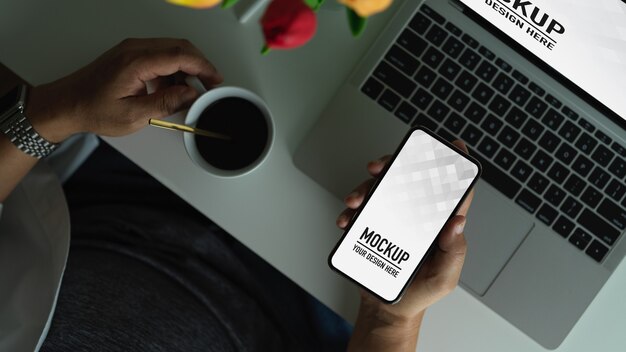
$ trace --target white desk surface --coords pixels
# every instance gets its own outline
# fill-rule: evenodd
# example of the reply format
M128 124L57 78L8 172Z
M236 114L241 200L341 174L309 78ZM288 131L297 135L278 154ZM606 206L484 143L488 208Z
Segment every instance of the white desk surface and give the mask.
M107 141L320 300L349 319L354 319L358 297L356 288L327 269L326 257L340 234L333 223L343 204L293 166L292 156L301 139L392 12L378 16L360 40L350 38L344 12L326 9L320 12L317 36L307 46L291 52L276 52L264 57L258 54L263 42L256 20L243 25L237 22L232 12L218 9L195 11L175 7L158 0L111 0L95 1L73 0L23 0L2 2L0 10L0 61L33 84L44 83L74 71L126 37L187 37L207 55L224 75L227 85L238 85L255 91L267 101L275 119L276 137L272 152L260 169L240 179L217 179L196 168L187 157L180 134L149 127L134 135ZM427 312L418 348L424 351L542 351L539 345L459 288ZM622 263L559 349L563 351L626 351L626 302L626 264Z

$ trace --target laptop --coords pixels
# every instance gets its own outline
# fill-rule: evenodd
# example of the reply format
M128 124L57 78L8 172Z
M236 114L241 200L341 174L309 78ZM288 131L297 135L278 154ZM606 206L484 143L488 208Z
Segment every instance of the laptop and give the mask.
M366 162L393 151L410 126L422 125L448 140L463 139L484 169L468 218L466 230L468 252L460 286L545 348L557 349L625 255L626 194L626 4L620 0L596 2L560 0L429 0L404 2L300 144L293 158L297 167L340 199L365 177Z

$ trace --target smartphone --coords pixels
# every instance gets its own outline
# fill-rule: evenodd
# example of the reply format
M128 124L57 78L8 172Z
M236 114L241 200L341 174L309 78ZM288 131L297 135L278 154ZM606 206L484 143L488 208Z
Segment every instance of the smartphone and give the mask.
M454 215L480 176L481 168L480 163L426 128L416 127L409 132L347 227L342 237L330 254L328 261L331 268L359 285L386 303L397 303L423 262L435 246L437 237L448 220Z

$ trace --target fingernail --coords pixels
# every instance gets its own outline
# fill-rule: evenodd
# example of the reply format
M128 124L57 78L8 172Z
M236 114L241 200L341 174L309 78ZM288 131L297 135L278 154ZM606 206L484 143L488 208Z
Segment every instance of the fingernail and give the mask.
M347 196L346 197L346 201L356 198L359 196L359 193L355 191L351 193Z
M455 228L455 234L458 235L462 234L463 233L466 222L465 218L461 223L457 224Z

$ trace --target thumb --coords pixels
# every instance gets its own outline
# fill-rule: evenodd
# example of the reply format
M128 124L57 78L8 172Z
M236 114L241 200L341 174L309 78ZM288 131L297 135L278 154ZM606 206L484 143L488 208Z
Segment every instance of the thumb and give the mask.
M174 85L157 91L151 94L140 96L130 98L130 103L136 106L141 112L141 116L148 118L162 118L171 115L180 110L190 105L200 95L192 88L185 85Z
M442 291L451 290L457 285L462 269L465 257L466 249L466 242L463 233L466 218L461 215L456 215L447 223L438 240L438 247L434 252L428 265L429 269L428 275L434 282L437 289Z

